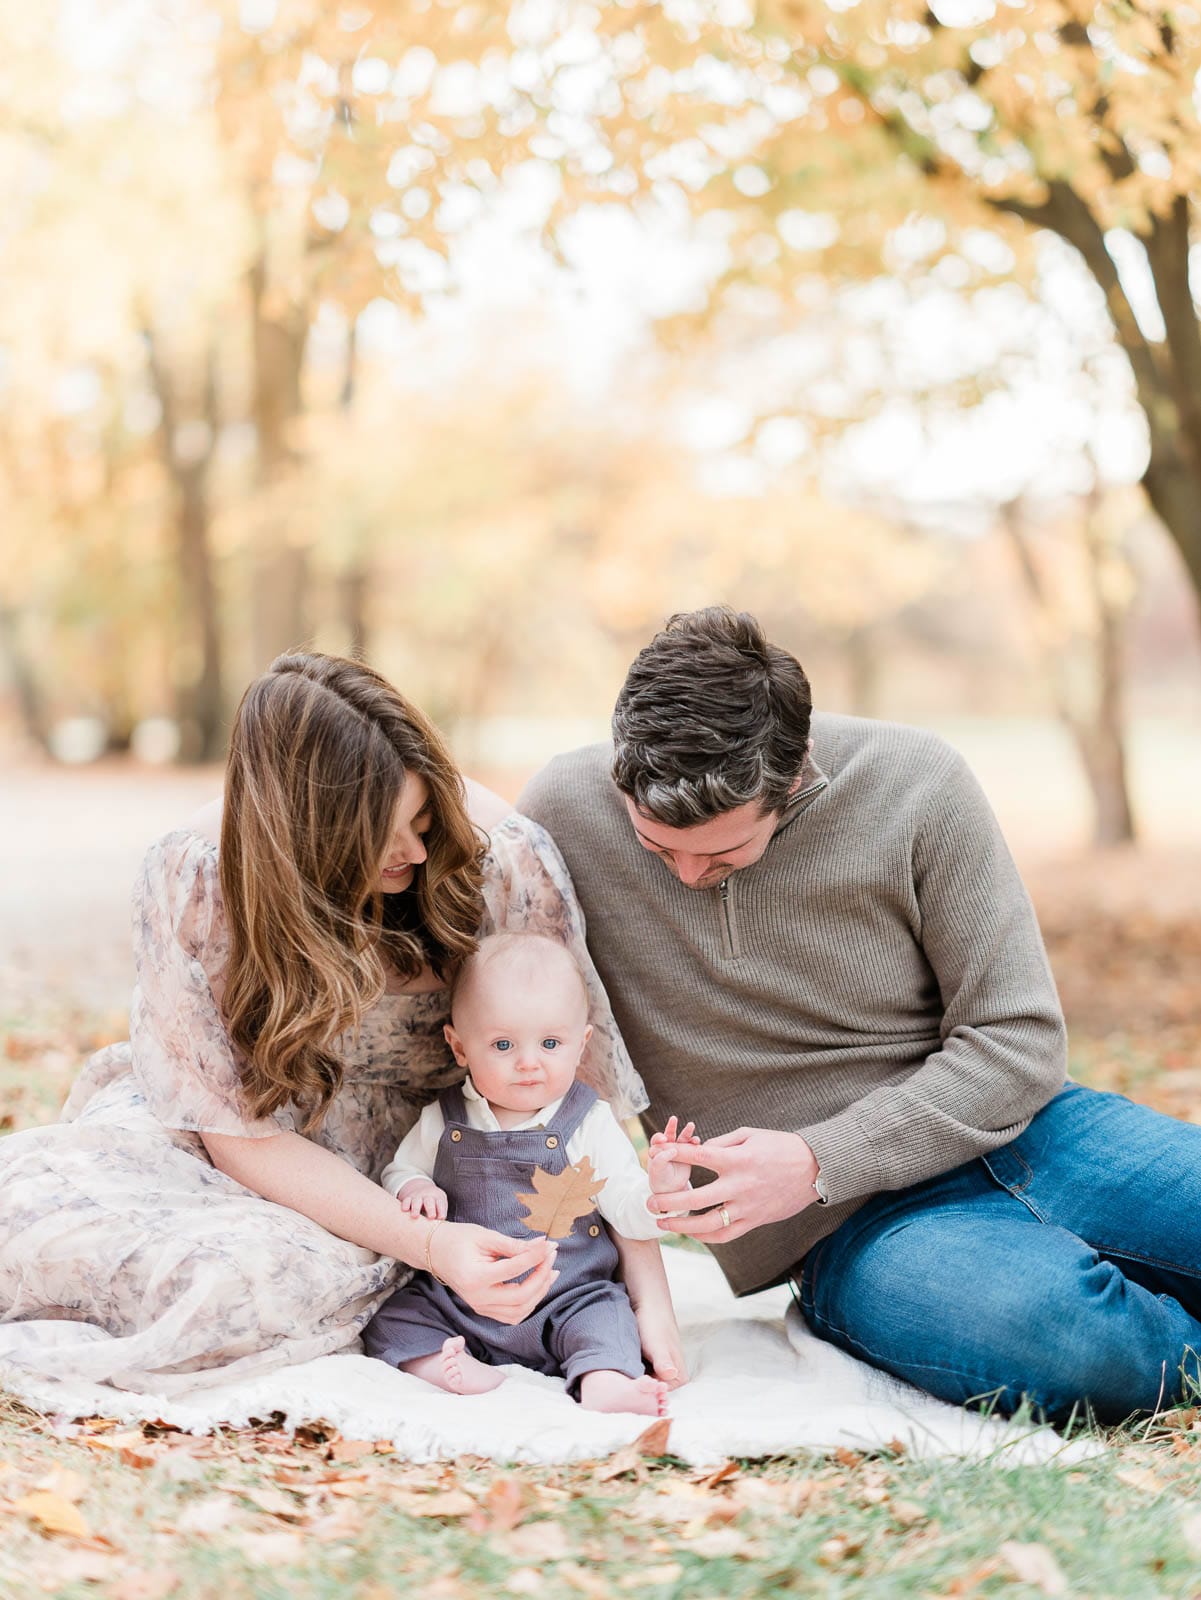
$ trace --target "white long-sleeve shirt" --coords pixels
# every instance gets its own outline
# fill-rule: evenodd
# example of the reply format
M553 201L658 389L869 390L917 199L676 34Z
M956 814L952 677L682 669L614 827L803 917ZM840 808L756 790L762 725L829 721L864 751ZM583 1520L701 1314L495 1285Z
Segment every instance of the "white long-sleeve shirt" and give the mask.
M586 1156L597 1174L607 1180L597 1199L597 1208L606 1223L617 1233L632 1239L661 1238L656 1215L648 1211L649 1181L633 1146L607 1102L597 1100L566 1143L566 1158L573 1165ZM428 1104L381 1176L381 1185L394 1196L416 1178L433 1179L437 1149L446 1124L439 1103ZM468 1080L461 1084L469 1127L490 1132L526 1130L546 1125L554 1117L565 1096L549 1103L513 1129L502 1130L490 1105Z

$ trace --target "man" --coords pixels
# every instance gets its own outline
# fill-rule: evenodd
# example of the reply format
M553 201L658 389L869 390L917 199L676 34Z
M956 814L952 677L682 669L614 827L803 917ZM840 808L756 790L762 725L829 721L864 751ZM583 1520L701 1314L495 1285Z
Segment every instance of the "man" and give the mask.
M804 1314L816 1333L936 1394L962 1403L986 1397L1011 1412L1025 1395L1047 1416L1063 1418L1085 1402L1104 1420L1172 1402L1196 1376L1201 1337L1201 1130L1065 1081L1065 1027L1033 910L988 804L960 756L934 736L911 728L812 711L808 680L795 658L767 641L753 617L717 607L674 617L634 661L613 713L614 742L558 757L525 788L518 807L550 830L568 862L587 921L590 948L650 1097L647 1130L661 1130L670 1114L695 1119L708 1140L690 1155L715 1178L695 1193L660 1196L660 1211L695 1210L664 1225L710 1244L736 1294L795 1277Z

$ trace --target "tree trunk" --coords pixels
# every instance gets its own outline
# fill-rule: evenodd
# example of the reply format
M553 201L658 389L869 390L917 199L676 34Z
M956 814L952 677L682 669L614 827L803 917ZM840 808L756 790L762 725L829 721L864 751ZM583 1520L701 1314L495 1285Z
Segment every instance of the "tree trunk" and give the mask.
M353 659L368 660L368 644L367 601L370 579L369 571L362 564L356 564L339 574L337 583L339 620L345 635L347 652Z
M1089 704L1082 710L1074 703L1054 600L1043 580L1030 535L1024 525L1020 505L1013 501L1002 507L1001 524L1015 553L1024 588L1039 619L1038 632L1045 672L1057 714L1076 746L1093 801L1093 842L1099 849L1129 843L1136 837L1128 785L1124 722L1124 670L1122 656L1122 611L1108 593L1102 566L1106 557L1096 526L1098 496L1092 495L1085 513L1084 536L1095 629L1090 645L1091 664Z
M845 652L848 674L851 711L856 716L871 717L876 715L879 697L879 654L875 647L871 628L861 628L852 630L846 637Z
M308 306L289 303L273 304L269 288L269 270L265 247L251 265L249 280L252 320L253 374L253 410L257 440L259 485L266 491L295 466L299 458L288 430L302 410L301 378L309 329ZM263 670L278 654L305 646L311 631L308 602L309 553L290 545L286 526L268 526L255 559L252 633L256 670Z
M1048 182L1048 199L1039 205L1007 200L995 202L1000 208L1059 235L1075 248L1103 293L1117 339L1131 366L1136 392L1149 432L1150 458L1141 482L1152 505L1181 554L1201 620L1201 394L1194 381L1201 372L1201 334L1189 284L1188 202L1181 200L1168 217L1156 219L1149 234L1142 238L1168 336L1165 342L1153 343L1142 332L1115 264L1106 247L1104 232L1086 202L1062 178Z
M0 606L0 659L6 663L23 729L29 740L45 753L49 750L49 731L40 689L30 661L23 648L19 636L19 614L14 607Z
M200 415L183 420L179 390L165 363L151 330L145 336L150 374L161 408L160 448L175 490L175 532L178 592L177 630L174 649L176 712L180 736L179 760L192 764L220 758L225 741L222 654L217 590L210 536L209 475L219 429L216 383L217 351L212 343L207 353Z
M1120 731L1107 718L1104 724L1088 730L1077 722L1072 729L1090 787L1094 804L1093 842L1099 849L1132 843L1135 838L1134 818L1129 797L1124 742Z

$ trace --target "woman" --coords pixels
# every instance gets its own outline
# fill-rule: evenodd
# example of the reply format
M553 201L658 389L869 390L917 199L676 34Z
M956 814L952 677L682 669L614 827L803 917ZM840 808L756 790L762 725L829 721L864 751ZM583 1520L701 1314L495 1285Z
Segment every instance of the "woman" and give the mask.
M527 1316L553 1280L553 1247L461 1224L440 1227L407 1215L374 1180L424 1103L460 1075L444 1043L445 979L482 933L508 926L544 931L570 945L588 975L594 1029L587 1076L622 1115L646 1102L584 947L582 923L563 862L545 832L477 789L477 815L496 822L486 846L465 809L463 784L434 728L376 673L354 661L297 653L281 657L245 692L233 733L223 803L152 845L135 890L135 987L129 1040L90 1059L55 1126L13 1135L0 1146L0 1359L45 1377L63 1375L168 1395L348 1348L397 1279L397 1262L434 1271L480 1313L509 1324ZM644 1298L644 1338L657 1370L683 1366L661 1296L662 1266L643 1249L629 1264L632 1299Z

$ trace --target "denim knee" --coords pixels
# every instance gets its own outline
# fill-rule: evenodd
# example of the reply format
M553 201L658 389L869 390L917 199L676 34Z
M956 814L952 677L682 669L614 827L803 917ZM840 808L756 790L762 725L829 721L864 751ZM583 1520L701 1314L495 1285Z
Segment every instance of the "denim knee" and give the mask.
M1178 1400L1183 1386L1182 1363L1196 1375L1196 1362L1183 1341L1179 1324L1187 1318L1174 1301L1153 1296L1128 1280L1116 1264L1083 1247L1075 1275L1051 1305L1029 1306L1031 1320L1027 1338L1021 1342L1012 1389L1024 1391L1030 1401L1050 1418L1060 1420L1087 1407L1101 1422L1118 1422L1136 1412L1150 1411Z

